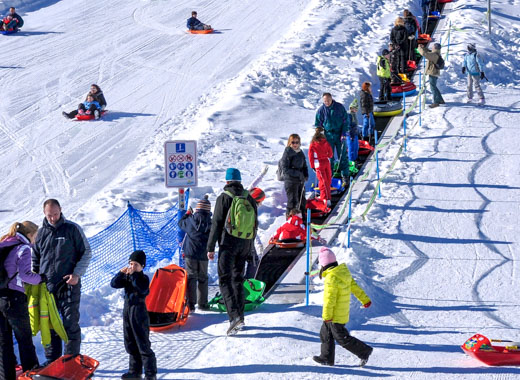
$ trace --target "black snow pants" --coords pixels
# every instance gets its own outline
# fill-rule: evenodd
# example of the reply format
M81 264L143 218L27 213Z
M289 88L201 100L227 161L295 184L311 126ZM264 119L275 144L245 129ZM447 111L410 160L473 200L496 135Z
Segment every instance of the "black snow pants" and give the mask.
M65 344L65 354L75 355L80 354L81 336L81 330L79 325L80 311L81 283L74 286L67 285L65 284L59 288L56 294L54 294L56 305L63 322L63 325L68 337L68 343ZM45 348L45 356L47 360L53 361L62 356L62 340L51 328L51 342L49 346Z
M136 305L130 305L126 299L123 311L123 319L124 341L126 351L129 355L129 372L140 375L144 368L145 376L155 376L157 372L156 358L154 353L151 348L151 344L149 338L149 316L144 301Z
M380 82L379 101L383 101L387 100L387 101L391 100L391 79L389 78L379 77Z
M15 380L15 369L17 362L14 351L13 332L18 343L19 354L22 367L24 371L28 370L39 364L34 345L33 345L31 328L28 311L27 297L24 293L10 289L3 289L0 295L0 379L11 380Z
M192 311L197 303L200 306L207 306L208 302L208 261L198 260L185 257L185 266L188 276L187 290L188 304Z
M291 209L299 209L302 214L303 220L306 220L305 215L306 207L305 190L304 183L300 182L284 181L284 185L287 197L286 217L288 215Z
M361 359L367 358L369 356L371 347L354 337L350 335L344 324L329 322L323 322L320 332L321 350L321 357L325 359L330 363L334 363L335 355L335 341L340 345Z
M230 321L238 317L243 318L244 314L244 287L243 289L245 263L250 253L252 244L254 243L254 239L243 239L237 238L227 235L225 238L225 244L219 247L218 260L218 264L219 286Z

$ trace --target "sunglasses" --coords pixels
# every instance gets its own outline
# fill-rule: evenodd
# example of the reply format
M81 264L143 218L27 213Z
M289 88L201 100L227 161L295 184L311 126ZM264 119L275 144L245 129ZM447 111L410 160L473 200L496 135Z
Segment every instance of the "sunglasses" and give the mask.
M291 145L296 145L301 143L298 141L291 141Z

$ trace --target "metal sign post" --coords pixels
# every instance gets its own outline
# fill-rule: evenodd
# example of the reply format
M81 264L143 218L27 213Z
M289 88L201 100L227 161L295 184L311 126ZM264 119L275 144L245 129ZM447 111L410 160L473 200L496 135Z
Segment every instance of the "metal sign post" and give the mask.
M165 142L165 183L166 187L178 188L178 210L177 217L179 221L186 212L187 200L189 196L189 187L197 186L198 180L197 148L196 141L184 140L170 141ZM185 237L185 233L179 229L178 233L179 255L179 266L184 267L183 244ZM184 188L188 188L187 192Z

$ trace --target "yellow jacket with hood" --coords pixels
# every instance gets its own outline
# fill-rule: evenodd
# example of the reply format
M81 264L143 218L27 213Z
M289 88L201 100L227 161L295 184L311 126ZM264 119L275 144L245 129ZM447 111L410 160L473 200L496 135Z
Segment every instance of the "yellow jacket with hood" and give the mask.
M325 270L322 274L325 286L324 293L324 302L322 316L324 321L332 320L333 323L346 324L349 320L350 298L351 293L364 305L371 301L370 299L352 277L346 264L343 263L339 265Z

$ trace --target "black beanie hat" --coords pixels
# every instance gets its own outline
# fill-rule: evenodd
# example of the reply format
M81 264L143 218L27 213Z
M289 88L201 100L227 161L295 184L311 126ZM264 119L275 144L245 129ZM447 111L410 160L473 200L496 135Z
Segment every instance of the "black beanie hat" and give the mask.
M137 262L143 266L144 268L146 264L146 255L144 251L140 250L136 250L130 255L129 260L129 261L133 261Z

